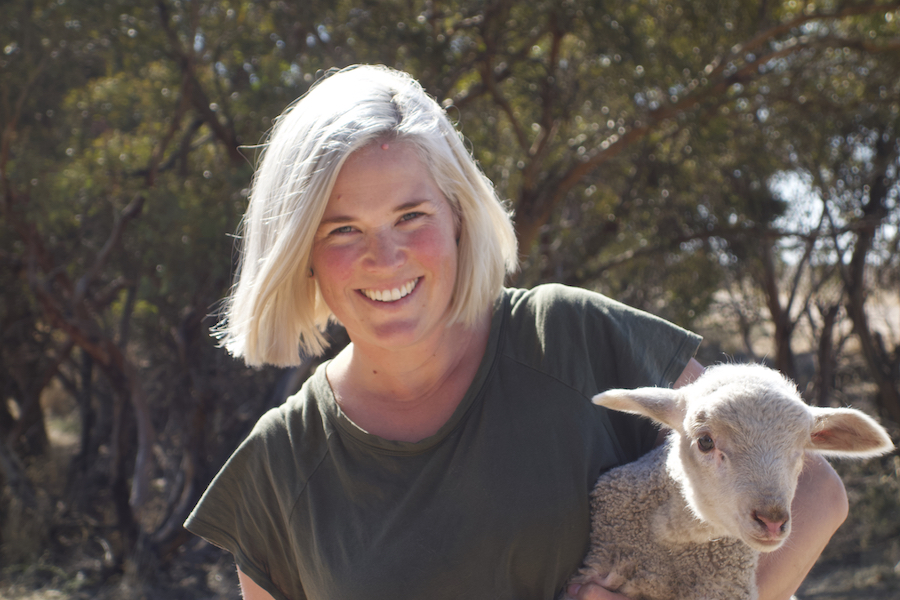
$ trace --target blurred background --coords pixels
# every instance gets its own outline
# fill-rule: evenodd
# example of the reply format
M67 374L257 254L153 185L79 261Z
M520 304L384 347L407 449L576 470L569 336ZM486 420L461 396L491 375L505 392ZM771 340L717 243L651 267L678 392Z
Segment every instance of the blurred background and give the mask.
M238 598L231 557L186 533L180 526L210 479L260 415L296 389L317 363L307 358L298 369L248 369L218 349L209 334L219 302L231 286L236 231L261 143L276 117L328 69L361 62L386 64L412 73L456 120L482 168L515 210L523 264L511 286L553 281L595 289L705 335L700 361L765 360L796 380L811 405L854 405L880 418L897 442L900 423L900 0L0 0L0 596L7 598ZM858 465L838 465L851 497L851 514L801 592L800 598L897 598L900 592L900 459L895 455Z

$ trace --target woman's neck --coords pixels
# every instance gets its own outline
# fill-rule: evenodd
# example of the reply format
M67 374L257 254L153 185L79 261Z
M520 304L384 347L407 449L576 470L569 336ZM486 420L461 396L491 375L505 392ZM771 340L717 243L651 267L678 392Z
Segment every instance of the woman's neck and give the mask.
M382 348L368 348L351 343L327 367L326 373L341 410L358 426L369 433L388 439L404 441L419 441L435 433L450 418L471 385L486 349L491 323L491 311L487 311L473 327L456 325L446 328L438 338L425 345L388 351Z

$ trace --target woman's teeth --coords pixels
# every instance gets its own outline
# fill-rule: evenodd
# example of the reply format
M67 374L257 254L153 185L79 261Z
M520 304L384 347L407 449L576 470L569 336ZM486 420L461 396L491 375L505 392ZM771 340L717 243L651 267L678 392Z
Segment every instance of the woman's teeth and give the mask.
M390 290L379 290L361 289L362 293L371 300L382 302L389 302L398 300L408 295L416 286L418 279L414 279L399 288L395 288Z

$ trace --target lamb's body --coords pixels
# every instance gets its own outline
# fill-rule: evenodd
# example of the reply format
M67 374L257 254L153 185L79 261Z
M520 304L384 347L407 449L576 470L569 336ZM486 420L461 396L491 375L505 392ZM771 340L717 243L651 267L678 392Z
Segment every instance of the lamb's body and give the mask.
M862 458L882 454L894 448L888 435L876 422L857 410L808 407L801 399L794 384L775 371L758 365L722 365L709 369L697 381L681 389L648 388L609 391L594 398L594 402L608 408L644 415L672 429L666 444L637 461L601 475L593 491L591 546L583 567L571 582L595 581L634 600L757 600L756 569L759 552L771 552L783 544L791 530L790 507L806 452Z
M666 539L674 527L705 529L702 523L696 520L684 502L677 484L665 469L667 447L656 449L639 460L608 472L600 478L591 496L592 518L591 548L582 571L590 579L607 579L607 583L632 600L683 599L734 600L754 600L757 596L754 582L758 553L737 538L723 537L705 541L675 542ZM677 522L664 516L671 513L678 516Z

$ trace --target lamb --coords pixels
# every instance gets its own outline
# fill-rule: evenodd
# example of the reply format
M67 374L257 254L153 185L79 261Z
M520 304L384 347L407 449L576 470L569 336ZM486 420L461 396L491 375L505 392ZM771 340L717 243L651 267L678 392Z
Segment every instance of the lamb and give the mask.
M592 513L591 545L582 568L568 584L593 580L634 600L757 600L755 574L759 553L774 551L785 542L791 530L790 508L806 452L814 452L829 456L867 458L890 452L894 447L886 431L871 418L854 409L831 409L806 406L793 383L774 370L758 365L727 364L711 367L693 383L677 390L658 388L608 391L593 398L594 404L645 416L671 429L667 442L641 459L601 475L591 495Z

